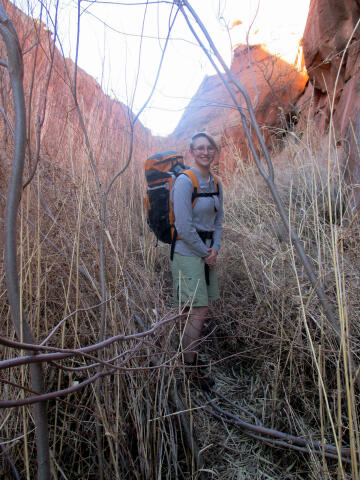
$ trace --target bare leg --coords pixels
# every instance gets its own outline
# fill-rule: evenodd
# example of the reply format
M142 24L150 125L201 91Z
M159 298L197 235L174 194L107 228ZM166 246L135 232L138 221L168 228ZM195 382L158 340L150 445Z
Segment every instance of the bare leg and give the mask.
M182 339L182 348L184 352L183 355L185 363L192 363L195 359L203 325L207 317L208 309L207 305L202 307L193 307L190 314L186 324Z

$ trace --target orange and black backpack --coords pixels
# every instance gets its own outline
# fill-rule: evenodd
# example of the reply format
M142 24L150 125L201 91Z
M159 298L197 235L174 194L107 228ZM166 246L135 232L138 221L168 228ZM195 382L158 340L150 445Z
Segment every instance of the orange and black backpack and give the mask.
M168 151L161 153L157 153L147 158L145 162L145 175L147 183L147 194L144 201L147 216L147 220L150 230L154 232L158 240L171 245L173 250L175 243L178 238L175 227L175 220L171 198L171 193L175 180L180 174L184 174L189 177L193 184L192 203L193 208L199 197L218 195L219 191L218 180L214 174L214 179L217 189L215 193L199 193L199 183L195 173L186 166L183 162L183 157L180 153L173 151Z

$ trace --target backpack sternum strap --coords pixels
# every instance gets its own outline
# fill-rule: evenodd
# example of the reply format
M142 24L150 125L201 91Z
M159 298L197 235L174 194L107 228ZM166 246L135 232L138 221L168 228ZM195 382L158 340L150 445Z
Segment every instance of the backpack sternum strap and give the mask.
M219 194L218 190L217 192L216 192L196 193L198 192L194 191L192 195L192 198L210 197L214 196L218 196Z

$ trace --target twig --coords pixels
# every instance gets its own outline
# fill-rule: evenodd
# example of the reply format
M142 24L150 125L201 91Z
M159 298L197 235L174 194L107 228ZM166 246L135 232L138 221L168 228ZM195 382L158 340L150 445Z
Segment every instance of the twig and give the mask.
M29 47L22 52L22 54L23 56L30 52L35 46L36 48L39 42L38 40L35 42Z
M119 359L127 355L129 356L122 363L127 364L131 358L135 356L136 354L144 344L146 342L142 341L130 350L128 350L110 359L106 362L99 362L92 364L79 367L67 367L60 364L56 362L51 362L51 364L65 371L75 372L78 373L82 371L87 371L90 369L95 368L101 365L101 364L105 364L111 366L114 361ZM125 370L122 367L121 370Z
M261 426L263 425L261 421L252 413L243 407L233 402L225 396L218 391L214 389L212 389L213 393L214 393L220 398L232 406L242 411L246 414L253 418L258 425Z
M15 138L15 134L13 128L9 119L3 107L0 107L0 113L2 114L7 125L13 138Z
M102 197L101 214L101 221L100 244L99 248L100 252L100 271L102 294L103 301L105 297L105 268L104 245L104 235L106 222L107 204L108 197L113 186L116 181L129 166L132 158L133 150L134 127L139 117L150 101L152 97L156 87L160 74L170 36L178 11L177 10L169 28L165 43L152 89L148 97L144 103L130 123L130 130L129 151L127 160L125 164L113 177L110 181ZM102 308L101 315L101 323L99 336L100 340L105 336L105 312Z
M200 471L203 467L203 458L200 450L191 427L191 422L189 418L189 414L186 410L184 406L183 402L177 391L176 384L169 387L169 397L172 402L175 406L178 413L178 419L182 430L182 434L185 441L187 447L191 453L195 462L196 467L199 472L199 476L201 480L204 480L204 474Z
M50 65L49 67L43 94L43 101L41 113L37 113L36 130L36 148L34 158L34 164L28 178L24 184L22 189L25 189L31 182L36 172L40 156L41 135L41 131L44 123L47 103L47 95L53 68L55 53L55 40L52 45L52 49L50 55ZM58 6L59 0L57 0L55 8L54 37L55 39L57 34L57 30ZM36 45L36 50L34 64L34 69L32 81L33 83L34 77L35 67L39 41L39 33L38 36L38 41L33 45ZM29 125L28 130L30 136L30 113L32 90L32 84L31 89L29 104ZM30 158L31 156L30 142L29 146ZM41 13L42 13L43 4L41 7ZM41 21L41 14L40 18Z
M77 309L69 314L65 317L57 324L43 341L38 345L43 346L44 346L56 332L63 323L70 318L78 313L83 312L84 312L95 309L101 306L105 302L101 302L101 303L85 308L81 308ZM104 301L108 302L116 298L125 291L124 290L123 288L121 291Z
M258 0L258 3L256 11L247 31L246 36L246 43L248 55L248 62L251 75L256 94L256 99L253 106L254 110L256 109L259 101L259 94L257 85L252 65L251 54L250 46L249 41L249 37L251 29L252 28L258 14L260 6L260 0Z
M20 476L13 462L9 456L4 446L0 442L0 446L4 457L10 466L11 471L13 476L15 480L21 480Z

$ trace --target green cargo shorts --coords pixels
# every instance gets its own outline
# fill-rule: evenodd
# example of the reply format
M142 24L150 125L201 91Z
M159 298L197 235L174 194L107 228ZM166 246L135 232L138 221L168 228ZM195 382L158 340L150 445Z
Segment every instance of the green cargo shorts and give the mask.
M203 258L192 256L185 256L180 254L174 253L174 257L171 263L173 282L173 291L174 305L180 306L186 303L190 306L208 306L210 301L218 299L219 295L218 283L215 268L210 269L209 285L206 284L205 275L205 263Z

